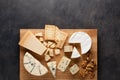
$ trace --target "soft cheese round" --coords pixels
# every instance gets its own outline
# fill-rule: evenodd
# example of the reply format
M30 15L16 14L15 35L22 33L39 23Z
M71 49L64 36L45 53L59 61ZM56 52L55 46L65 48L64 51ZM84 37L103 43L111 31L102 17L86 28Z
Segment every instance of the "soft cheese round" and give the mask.
M91 38L87 33L83 32L77 32L73 33L69 39L69 41L67 42L72 43L80 43L81 44L81 48L82 54L83 54L87 53L90 49L92 44L92 39Z

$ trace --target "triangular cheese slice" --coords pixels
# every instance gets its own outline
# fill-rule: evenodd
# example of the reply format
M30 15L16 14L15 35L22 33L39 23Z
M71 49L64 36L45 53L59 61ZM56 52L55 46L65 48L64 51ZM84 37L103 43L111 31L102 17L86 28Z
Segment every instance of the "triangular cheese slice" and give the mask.
M35 36L31 31L27 31L20 41L19 44L21 46L34 52L40 55L42 55L45 51L47 49Z
M47 64L54 78L56 77L56 61L50 61L52 62L48 62Z
M36 76L40 76L44 75L48 72L47 68L43 65L29 53L27 51L24 56L24 61L23 59L25 69L31 74Z
M72 58L79 58L80 56L80 54L76 48L77 47L74 47L71 57Z

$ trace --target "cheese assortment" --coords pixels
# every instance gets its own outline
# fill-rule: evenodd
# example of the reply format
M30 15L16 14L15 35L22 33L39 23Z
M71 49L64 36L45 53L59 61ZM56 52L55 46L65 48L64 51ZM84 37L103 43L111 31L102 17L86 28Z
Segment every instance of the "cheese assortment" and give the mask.
M31 74L36 76L40 76L44 75L48 72L47 68L43 65L29 53L27 51L24 56L24 61L23 59L24 63L23 61L25 69Z
M92 44L92 40L88 34L84 32L76 32L72 34L68 40L68 45L65 45L66 40L69 34L60 30L57 26L53 25L45 25L45 30L43 34L43 32L39 32L34 34L29 30L25 33L21 40L20 39L19 45L35 53L39 54L39 56L43 56L44 57L44 61L46 61L47 67L48 65L48 70L45 66L41 64L41 62L36 59L28 52L25 53L23 61L24 66L27 71L31 74L37 76L41 76L46 74L47 73L49 68L50 73L52 74L55 79L56 77L57 69L61 72L65 72L68 68L68 70L73 76L77 74L80 70L80 68L77 63L76 65L75 62L74 65L70 66L68 66L72 63L72 59L82 58L81 56L87 53L90 49ZM60 62L54 61L52 61L53 59L56 60L53 58L62 54L62 48L64 53L65 54L70 53L71 55L71 57L66 56L68 55L63 55L59 61ZM76 47L75 44L81 44L81 46L80 47ZM79 48L81 49L78 49Z

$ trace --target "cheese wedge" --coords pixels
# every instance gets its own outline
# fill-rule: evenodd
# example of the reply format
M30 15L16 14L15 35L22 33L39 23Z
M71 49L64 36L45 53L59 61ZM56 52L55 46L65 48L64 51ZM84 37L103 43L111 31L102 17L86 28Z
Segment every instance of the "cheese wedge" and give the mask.
M57 67L61 72L64 72L67 68L71 61L70 59L64 56L63 56L60 61Z
M81 49L82 53L80 54L85 54L90 50L92 43L92 39L91 38L87 33L83 32L77 32L73 33L69 39L70 40L67 42L71 43L80 43L81 45Z
M43 65L29 53L27 52L26 52L23 59L23 63L26 70L31 74L35 76L40 76L44 75L48 72L47 68Z
M45 40L53 40L54 42L55 38L56 26L54 25L45 25Z
M48 62L47 64L54 78L56 77L56 61L50 61L52 62Z
M47 48L35 37L31 31L27 31L20 41L19 44L21 46L34 52L40 55L42 55L45 51Z
M69 69L72 75L74 75L80 70L78 65L76 64L74 64L74 65L69 68L71 69Z
M73 49L73 51L71 57L72 58L79 58L81 56L79 52L76 48L75 46Z

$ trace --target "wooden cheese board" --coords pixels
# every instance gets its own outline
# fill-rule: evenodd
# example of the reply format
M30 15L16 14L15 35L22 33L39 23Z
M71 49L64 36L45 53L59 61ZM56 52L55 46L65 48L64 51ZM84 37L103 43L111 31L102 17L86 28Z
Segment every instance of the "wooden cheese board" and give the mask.
M56 76L56 78L54 78L50 72L50 71L46 74L42 76L35 76L28 73L24 67L23 60L24 55L26 51L31 52L31 54L45 66L48 68L47 65L46 60L45 62L44 57L39 55L35 54L32 52L22 47L20 47L20 80L97 80L97 72L98 70L95 71L95 77L92 79L89 78L89 76L85 77L86 78L81 77L80 72L81 71L82 71L81 67L80 70L76 75L72 75L69 70L70 66L71 66L75 63L78 64L79 67L83 57L83 59L87 56L90 55L91 55L91 57L95 60L96 64L98 64L97 61L98 57L97 59L97 53L98 55L97 50L97 29L59 29L61 30L69 34L68 35L66 42L65 43L66 46L68 43L68 41L69 37L73 34L71 33L78 32L84 32L88 33L92 40L92 46L90 50L90 51L81 58L80 58L76 60L72 60L70 64L65 72L62 72L57 69ZM43 32L43 36L44 34L44 29L24 29L20 29L20 41L22 37L28 30L29 30L34 34L39 32ZM63 47L61 50L61 54L59 55L53 56L55 57L51 59L57 61L57 65L58 64L62 56L64 55L70 58L70 55L72 54L67 54L63 52Z

